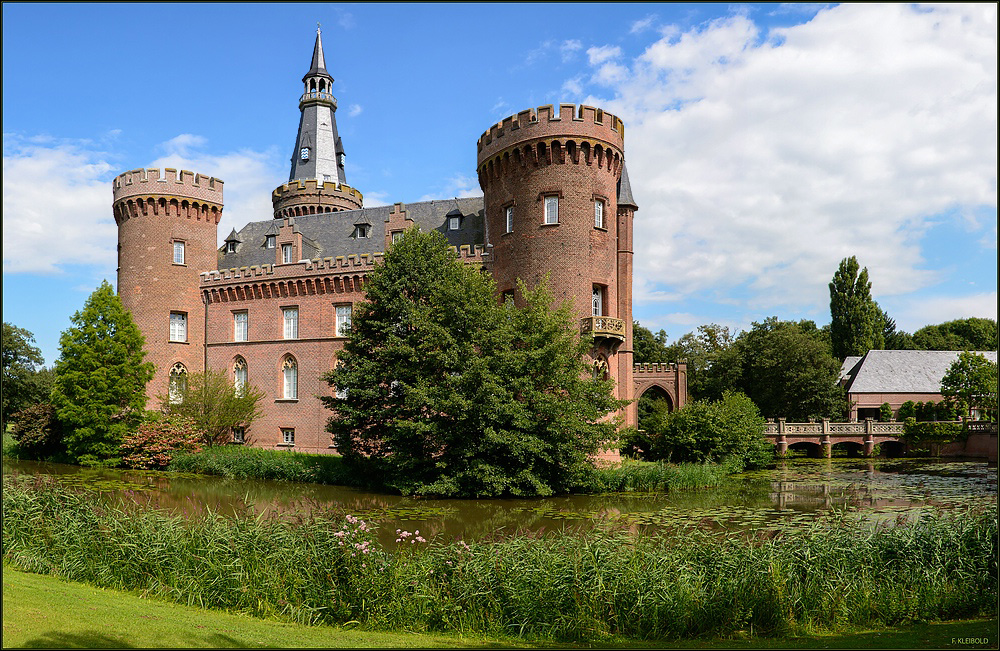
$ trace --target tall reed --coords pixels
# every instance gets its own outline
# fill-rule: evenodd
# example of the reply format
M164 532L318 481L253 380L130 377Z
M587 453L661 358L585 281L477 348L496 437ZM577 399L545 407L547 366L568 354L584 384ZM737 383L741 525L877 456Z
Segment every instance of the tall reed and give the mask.
M290 451L269 450L247 446L231 445L206 448L198 452L176 456L169 465L170 470L222 476L239 479L279 480L327 484L350 485L352 479L343 466L340 457L333 455L307 454Z
M742 630L760 635L884 625L996 613L998 593L997 552L997 511L930 516L915 524L879 529L847 523L774 537L720 536L697 531L646 537L612 529L586 534L522 535L489 542L421 542L419 535L399 531L395 550L378 546L370 524L337 512L264 517L247 512L228 519L211 513L186 520L129 502L112 503L38 479L4 477L3 556L11 566L108 587L159 595L179 602L258 615L278 615L304 622L342 623L353 620L371 628L468 631L569 640L594 640L608 634L649 639L720 635Z

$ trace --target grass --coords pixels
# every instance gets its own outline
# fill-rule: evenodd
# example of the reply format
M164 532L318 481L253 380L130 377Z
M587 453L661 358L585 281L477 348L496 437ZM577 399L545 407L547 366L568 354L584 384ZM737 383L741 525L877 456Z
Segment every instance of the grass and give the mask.
M727 476L739 469L729 464L693 463L670 464L661 462L648 462L623 459L622 463L597 467L588 485L581 487L581 492L667 492L674 490L705 488L719 486Z
M302 625L197 608L54 578L3 568L3 639L5 648L245 648L260 647L289 648L526 648L551 646L552 643L470 635L367 631L354 628ZM673 642L604 640L602 648L752 648L931 649L952 647L968 649L997 648L998 620L993 619L917 624L906 628L856 632L838 635L815 635L787 638L723 638ZM971 638L985 642L957 645L954 640Z
M5 562L16 568L122 590L137 591L186 604L296 621L302 624L359 622L371 630L412 630L580 642L617 637L642 641L740 634L775 636L898 625L919 622L997 614L997 512L939 515L912 525L875 529L850 522L775 536L723 536L688 530L661 536L640 536L612 529L583 534L520 535L479 543L414 542L417 536L401 536L402 544L379 547L369 526L344 513L316 512L264 518L248 512L229 519L211 513L184 519L130 503L115 504L38 479L6 477L3 484L3 550Z
M197 453L179 455L173 459L169 469L173 471L190 472L240 479L277 480L337 485L352 485L351 477L343 466L341 457L334 455L311 454L288 451L271 450L239 445L209 447Z

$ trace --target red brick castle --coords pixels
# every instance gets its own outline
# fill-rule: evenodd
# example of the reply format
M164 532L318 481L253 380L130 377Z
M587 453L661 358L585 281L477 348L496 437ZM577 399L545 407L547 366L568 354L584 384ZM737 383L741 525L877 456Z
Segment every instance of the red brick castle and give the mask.
M477 171L484 196L364 208L362 193L346 183L344 147L337 131L333 80L325 66L321 37L318 30L310 68L303 78L304 90L299 102L301 114L288 181L272 191L273 219L250 223L228 235L219 249L217 227L223 208L223 181L183 170L135 169L114 179L114 214L118 228L118 293L143 332L156 375L146 391L151 398L170 394L190 371L225 370L236 383L249 382L265 391L264 414L247 432L234 431L234 441L313 452L329 452L331 439L324 427L329 414L317 397L331 390L319 377L336 365L355 303L364 299L365 278L394 239L411 226L442 232L465 263L482 265L493 273L503 294L513 293L518 277L533 287L547 272L557 301L571 300L579 314L581 332L594 335L593 365L615 379L617 397L633 401L653 386L677 408L687 401L685 365L632 365L633 199L625 167L623 123L619 118L594 107L565 104L525 110L491 127L478 139ZM638 422L635 401L623 413L628 426Z

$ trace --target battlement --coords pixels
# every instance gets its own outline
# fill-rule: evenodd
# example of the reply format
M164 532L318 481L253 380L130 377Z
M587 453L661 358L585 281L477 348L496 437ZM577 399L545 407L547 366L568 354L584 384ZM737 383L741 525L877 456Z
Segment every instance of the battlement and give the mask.
M318 192L321 190L330 191L352 196L360 203L364 200L361 192L354 188L346 184L334 183L324 183L323 181L315 179L298 179L278 186L272 193L272 199L276 200L286 193L293 192Z
M677 364L671 363L642 363L642 364L633 364L633 375L648 374L659 374L676 372L678 367Z
M136 197L152 195L197 200L223 205L223 180L186 170L178 170L174 168L166 168L162 170L155 168L140 168L120 174L113 181L113 195L115 204L121 200Z
M478 164L504 149L529 139L556 137L586 140L591 139L600 140L622 149L624 141L624 124L620 118L595 107L584 105L560 104L557 113L551 105L540 106L536 109L528 109L507 117L483 133L477 141Z

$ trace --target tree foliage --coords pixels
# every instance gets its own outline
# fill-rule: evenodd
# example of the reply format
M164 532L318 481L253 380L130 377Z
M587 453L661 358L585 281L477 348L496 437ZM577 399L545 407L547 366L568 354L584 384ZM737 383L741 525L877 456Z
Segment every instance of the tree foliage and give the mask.
M671 352L667 346L667 333L662 329L655 334L650 330L641 325L638 321L633 321L633 362L637 364L650 363L669 363L679 361L671 358Z
M83 464L116 459L123 436L134 430L142 420L146 400L144 388L153 375L154 365L144 361L144 337L108 282L104 281L71 319L73 326L62 333L60 340L61 355L56 364L52 400L58 417L65 429L65 440L70 456Z
M980 351L998 350L998 326L996 320L985 318L968 318L950 321L935 325L928 325L914 332L912 337L914 348L920 350L938 350L959 351L963 350Z
M647 458L651 460L665 460L675 462L693 462L733 460L745 467L761 467L773 459L773 446L763 437L764 421L755 404L743 393L726 391L719 401L693 401L675 412L659 411L652 420L649 433L652 444Z
M48 397L47 385L38 381L37 367L44 363L40 349L33 345L35 341L33 334L27 330L15 326L7 322L2 322L2 426L5 427L11 415L32 404L43 401Z
M995 415L997 408L998 382L998 365L986 359L984 355L963 350L949 368L941 382L941 394L957 402L964 415L968 415L972 409L981 410Z
M750 330L742 332L730 346L719 354L708 371L704 386L709 387L702 396L711 399L720 399L726 390L743 392L755 403L765 417L794 420L825 417L844 418L847 409L846 395L838 383L840 364L831 354L825 331L817 328L812 321L790 322L771 317L760 323L753 323Z
M11 436L16 441L18 452L33 459L43 460L58 459L64 454L63 429L56 415L54 406L47 403L35 403L12 415L11 420Z
M881 311L871 296L871 284L869 280L867 268L859 269L859 264L855 256L842 260L829 285L831 317L831 337L834 356L841 361L849 356L862 356L872 349L881 349L884 345L884 333L886 325Z
M552 297L544 286L529 291L521 284L523 307L498 302L493 277L458 261L441 234L410 231L389 249L382 263L367 277L366 301L356 306L348 341L327 381L346 398L324 397L333 414L328 425L335 445L349 467L381 477L381 482L402 492L462 496L545 495L566 491L591 470L590 457L615 437L615 425L604 417L624 405L612 397L612 381L593 376L585 355L591 343L581 337L567 305L552 310Z
M170 396L158 396L167 413L188 419L201 434L199 442L205 447L230 442L233 428L240 427L247 428L264 413L259 405L265 394L259 388L246 384L237 387L229 381L227 373L210 369L203 373L189 373L179 392L179 400L173 401Z

